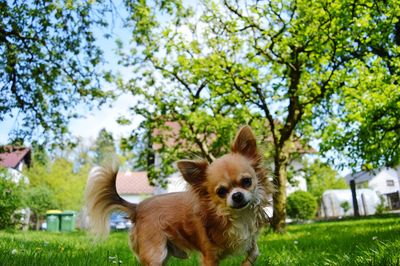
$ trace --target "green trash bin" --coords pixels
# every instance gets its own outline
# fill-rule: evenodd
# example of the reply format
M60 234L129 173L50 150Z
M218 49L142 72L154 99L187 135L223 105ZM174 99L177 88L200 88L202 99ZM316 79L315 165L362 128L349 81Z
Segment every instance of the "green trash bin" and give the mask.
M58 232L60 227L60 214L63 213L59 210L50 210L46 212L46 220L47 228L46 230L50 232Z
M75 230L76 218L76 212L74 211L64 211L64 212L60 214L61 220L60 230L63 232L71 232Z

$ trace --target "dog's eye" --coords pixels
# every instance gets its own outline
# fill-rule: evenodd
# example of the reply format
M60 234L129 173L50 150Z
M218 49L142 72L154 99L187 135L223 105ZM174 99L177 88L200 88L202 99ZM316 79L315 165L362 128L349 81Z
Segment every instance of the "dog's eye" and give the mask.
M218 188L216 192L219 197L224 198L228 192L228 189L225 187L222 186Z
M252 184L252 179L247 177L246 177L241 180L241 184L243 188L247 188L251 186Z

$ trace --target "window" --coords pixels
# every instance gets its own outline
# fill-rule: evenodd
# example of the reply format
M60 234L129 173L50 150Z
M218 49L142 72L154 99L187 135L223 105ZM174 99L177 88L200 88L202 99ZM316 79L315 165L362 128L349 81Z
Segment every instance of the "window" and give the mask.
M394 180L386 180L386 183L388 187L394 187Z

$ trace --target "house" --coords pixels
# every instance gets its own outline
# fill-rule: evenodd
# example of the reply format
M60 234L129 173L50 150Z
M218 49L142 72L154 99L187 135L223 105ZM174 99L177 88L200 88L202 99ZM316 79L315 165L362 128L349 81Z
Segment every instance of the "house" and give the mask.
M151 186L147 177L147 172L143 171L135 172L123 172L119 171L117 175L116 184L116 188L119 195L124 199L130 202L134 203L138 203L143 200L155 194L156 194L157 188L153 186Z
M22 182L29 185L29 179L21 173L25 167L29 168L31 164L31 149L24 147L18 147L9 145L7 146L0 146L0 168L6 168L7 170L6 176L10 177L13 182L17 183ZM23 230L27 230L29 225L30 219L30 209L26 208L17 211L21 217L21 225Z
M370 171L363 171L356 173L347 175L345 179L349 182L354 179L357 189L366 188L370 188L379 195L383 196L389 209L400 209L400 166L396 168L391 168L385 167L378 169Z
M8 173L12 178L13 181L16 182L22 181L26 183L30 183L27 177L23 176L21 172L25 167L29 168L31 164L31 149L26 147L4 146L0 146L0 168L2 167L8 169Z
M327 190L323 193L319 210L319 217L326 217L324 218L335 217L350 216L354 215L354 211L353 207L351 190L347 189L334 189L330 190ZM359 215L371 215L376 213L376 207L380 204L380 200L378 196L372 189L366 188L361 188L357 190L357 201L359 208ZM343 205L346 204L347 208Z
M4 167L5 168L11 168L19 171L20 172L22 171L24 167L28 167L29 168L31 164L31 149L29 148L24 147L6 146L1 146L0 149L0 166Z

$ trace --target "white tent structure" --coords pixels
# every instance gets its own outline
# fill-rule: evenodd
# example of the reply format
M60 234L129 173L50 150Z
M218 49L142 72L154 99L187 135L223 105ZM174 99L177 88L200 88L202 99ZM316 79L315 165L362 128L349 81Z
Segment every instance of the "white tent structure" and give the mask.
M331 217L338 217L343 216L354 215L351 190L349 189L344 189L342 190L328 190L323 193L321 202L320 211L320 216L328 218ZM357 200L359 208L360 215L370 215L375 214L377 205L381 202L377 194L371 189L357 189ZM344 202L348 202L351 208L345 213L344 209L340 206Z

